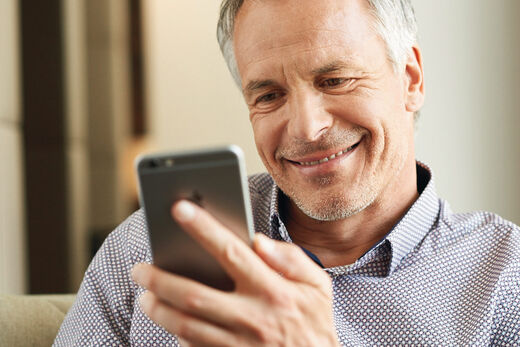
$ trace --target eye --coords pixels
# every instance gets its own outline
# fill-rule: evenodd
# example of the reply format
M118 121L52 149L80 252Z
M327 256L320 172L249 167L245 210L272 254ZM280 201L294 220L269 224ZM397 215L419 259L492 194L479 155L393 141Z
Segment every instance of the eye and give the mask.
M320 87L328 88L332 88L340 86L350 81L350 79L342 78L330 78L324 80L320 83Z
M284 95L280 92L270 92L268 93L263 95L256 99L256 103L268 103L277 99Z

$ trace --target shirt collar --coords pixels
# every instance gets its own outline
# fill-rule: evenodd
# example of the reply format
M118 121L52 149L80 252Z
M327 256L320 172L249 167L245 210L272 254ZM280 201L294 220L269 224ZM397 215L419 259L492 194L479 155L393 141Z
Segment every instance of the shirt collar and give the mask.
M432 230L437 223L440 209L440 201L436 193L433 174L430 168L425 164L417 161L417 179L419 192L424 187L419 197L410 208L403 217L394 227L388 235L386 239L390 242L392 254L390 268L390 272L394 271L401 262L403 258L416 248L421 242L429 231Z
M280 217L279 208L279 203L281 191L276 184L273 184L271 194L271 198L269 216L270 223L272 231L274 238L283 240L287 242L293 242L285 226Z
M427 165L418 161L416 162L417 178L417 184L419 193L419 197L401 219L386 236L356 262L355 264L328 269L333 273L339 274L345 271L354 270L370 262L376 258L383 258L388 259L388 274L394 271L405 257L419 245L426 235L434 226L437 222L440 208L440 202L436 193L434 179L432 171ZM292 240L285 226L280 217L279 210L279 204L281 191L276 184L272 185L271 197L269 213L269 219L271 228L270 233L273 238L282 240L292 243Z

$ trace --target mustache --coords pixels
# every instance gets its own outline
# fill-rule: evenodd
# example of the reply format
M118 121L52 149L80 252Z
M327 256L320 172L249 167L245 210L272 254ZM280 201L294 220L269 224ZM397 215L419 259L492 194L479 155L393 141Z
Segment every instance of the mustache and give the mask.
M296 158L305 156L316 152L329 150L332 149L345 149L359 141L366 133L365 129L360 127L356 127L351 129L344 129L332 128L315 141L310 142L294 138L289 143L282 145L276 150L275 155L276 159L287 158Z

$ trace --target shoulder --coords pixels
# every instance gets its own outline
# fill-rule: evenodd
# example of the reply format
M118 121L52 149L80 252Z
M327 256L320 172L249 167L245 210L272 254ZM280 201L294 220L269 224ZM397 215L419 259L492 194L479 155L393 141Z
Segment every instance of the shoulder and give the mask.
M439 220L438 235L439 243L446 247L451 247L461 254L477 261L481 270L485 270L498 276L498 282L506 292L520 289L520 227L494 213L483 211L464 213L452 213L447 204L443 203Z
M87 269L74 304L68 313L61 327L55 343L57 346L66 345L129 345L130 328L135 309L135 298L139 289L137 285L130 277L130 270L136 262L149 262L151 259L145 218L142 210L138 210L125 220L113 231L108 235Z
M440 226L448 229L453 232L454 236L463 237L475 237L485 239L493 239L501 243L507 241L515 248L520 248L520 227L496 214L491 212L483 211L478 211L463 213L453 213L446 202L442 202L441 214L439 220Z
M139 209L122 222L115 230L111 232L105 240L100 250L99 255L104 258L124 258L126 262L132 264L140 262L151 262L151 254L146 221L143 209Z

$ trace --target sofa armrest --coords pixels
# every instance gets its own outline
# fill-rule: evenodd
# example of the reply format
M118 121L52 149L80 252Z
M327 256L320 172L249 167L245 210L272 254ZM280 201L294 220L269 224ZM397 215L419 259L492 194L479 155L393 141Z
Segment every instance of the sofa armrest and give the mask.
M50 346L53 342L61 324L67 312L75 300L75 295L71 294L69 295L0 295L0 346Z

